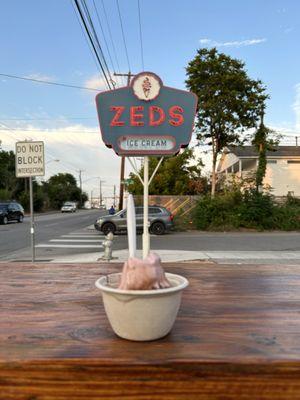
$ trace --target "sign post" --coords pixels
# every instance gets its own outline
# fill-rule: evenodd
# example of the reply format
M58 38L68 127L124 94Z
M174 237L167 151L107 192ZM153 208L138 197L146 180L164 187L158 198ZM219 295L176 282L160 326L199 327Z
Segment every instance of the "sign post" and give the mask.
M144 156L144 180L140 177L129 157L131 163L144 187L144 210L143 257L147 257L150 249L150 243L148 213L148 203L149 185L157 169L157 167L149 181L149 156L177 155L181 148L187 147L190 141L193 129L197 103L197 96L193 93L164 86L162 80L155 74L151 72L143 72L136 75L129 86L101 93L96 96L96 104L102 138L107 147L112 148L117 155L131 157Z
M32 262L36 261L35 260L35 228L34 217L33 194L33 190L32 177L45 175L44 148L44 142L40 141L27 141L23 142L17 142L16 145L15 168L16 172L16 177L21 178L25 178L29 177L30 205L30 210L31 222L30 226L31 246Z

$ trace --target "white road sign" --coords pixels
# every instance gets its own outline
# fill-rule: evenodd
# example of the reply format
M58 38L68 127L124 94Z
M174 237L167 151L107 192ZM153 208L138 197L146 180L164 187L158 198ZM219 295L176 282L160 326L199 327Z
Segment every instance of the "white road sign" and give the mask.
M16 142L16 160L15 165L16 173L16 177L45 176L44 149L44 142L40 141L28 141L24 142Z

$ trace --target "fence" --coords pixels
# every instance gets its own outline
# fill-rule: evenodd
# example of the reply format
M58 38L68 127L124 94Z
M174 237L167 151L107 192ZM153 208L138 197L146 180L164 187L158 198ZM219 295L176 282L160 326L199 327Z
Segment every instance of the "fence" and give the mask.
M169 195L149 195L149 205L159 205L165 207L175 215L180 211L181 215L185 215L189 213L196 205L197 201L199 200L201 196L187 196L181 195L183 196ZM143 196L134 196L135 204L138 205L143 205Z

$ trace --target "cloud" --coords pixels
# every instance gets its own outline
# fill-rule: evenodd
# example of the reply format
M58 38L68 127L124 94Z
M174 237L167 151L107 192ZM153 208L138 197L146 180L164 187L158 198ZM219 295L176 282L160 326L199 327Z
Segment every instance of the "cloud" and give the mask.
M199 40L200 44L212 47L241 47L250 46L266 42L267 39L265 38L253 39L249 39L240 41L236 41L220 42L207 38L203 38Z
M2 148L7 151L15 149L15 143L26 139L44 141L45 149L46 169L46 176L42 179L46 180L52 175L59 173L71 173L78 181L78 170L82 170L83 189L89 193L94 189L94 196L99 188L99 179L89 179L95 177L101 177L105 182L103 186L103 190L104 196L112 196L113 192L113 185L119 186L120 162L120 157L116 156L113 150L107 148L104 144L101 137L99 126L91 127L80 124L70 124L65 127L49 129L42 129L36 125L28 124L24 124L22 128L10 130L0 128L0 135L2 142ZM126 175L129 171L129 167L127 162L126 169ZM51 162L55 159L59 159L61 162Z
M106 90L108 90L106 82L103 78L99 77L99 75L94 75L84 81L84 86L93 89L99 89L99 91Z
M39 80L47 82L55 82L55 78L52 76L45 75L40 73L34 73L24 76L24 78L33 79Z
M85 80L84 85L86 87L94 89L99 89L99 91L109 90L107 86L106 80L98 74L94 75L92 75L92 76ZM119 77L115 77L111 71L111 76L113 80L116 84L116 87L124 86L120 78Z

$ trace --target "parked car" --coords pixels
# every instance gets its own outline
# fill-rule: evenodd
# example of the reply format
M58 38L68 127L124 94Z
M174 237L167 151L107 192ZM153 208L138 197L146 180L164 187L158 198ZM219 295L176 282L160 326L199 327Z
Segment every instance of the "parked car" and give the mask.
M76 203L74 202L65 202L61 208L61 212L63 213L64 212L76 212L77 208Z
M5 224L6 224L10 221L14 220L20 223L22 223L24 218L24 210L22 206L19 203L15 202L1 202L0 205L0 223Z
M173 228L173 215L165 207L159 206L149 206L149 214L150 232L157 235L161 235ZM103 232L105 235L112 231L113 233L122 231L127 230L126 209L120 211L113 215L108 215L102 216L94 222L94 226L96 230ZM136 217L136 224L137 230L143 229L143 207L135 207Z

